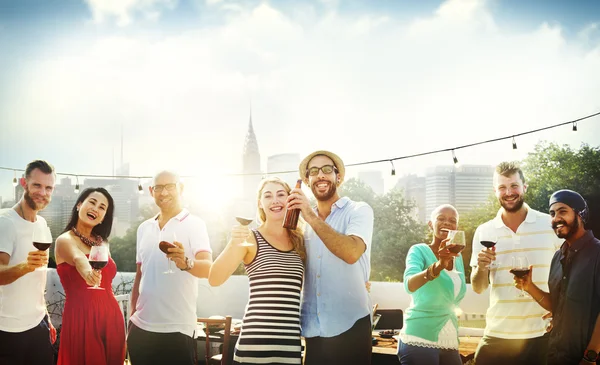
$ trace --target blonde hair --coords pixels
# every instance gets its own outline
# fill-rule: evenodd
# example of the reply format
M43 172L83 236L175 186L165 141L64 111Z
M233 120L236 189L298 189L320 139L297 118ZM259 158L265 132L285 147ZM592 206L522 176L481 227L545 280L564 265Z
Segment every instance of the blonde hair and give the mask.
M295 230L286 229L293 247L293 250L296 251L304 263L306 262L306 251L304 243L304 221L301 217ZM260 208L260 201L264 187L269 183L275 183L281 185L289 195L291 190L290 186L283 180L277 177L267 177L262 180L259 185L257 200L259 223L262 223L266 221L266 215L264 209Z

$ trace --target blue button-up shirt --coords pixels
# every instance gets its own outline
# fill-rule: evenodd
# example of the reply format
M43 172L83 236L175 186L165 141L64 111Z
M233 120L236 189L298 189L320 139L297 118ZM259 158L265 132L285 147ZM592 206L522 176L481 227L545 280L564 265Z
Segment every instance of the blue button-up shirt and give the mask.
M344 196L333 204L331 212L325 220L333 229L342 234L360 237L366 245L366 250L355 264L348 264L333 254L325 245L312 228L308 225L305 235L305 242L307 253L307 263L303 293L301 318L302 328L302 335L306 337L331 337L336 336L350 329L358 319L365 317L371 313L371 301L365 285L370 275L370 256L374 217L372 208L364 202L355 202Z
M588 230L585 235L574 242L569 246L566 241L560 250L555 253L551 266L549 280L550 294L552 303L553 321L553 328L550 334L548 360L548 365L578 364L583 356L592 335L596 321L600 312L600 241L593 236L592 231Z

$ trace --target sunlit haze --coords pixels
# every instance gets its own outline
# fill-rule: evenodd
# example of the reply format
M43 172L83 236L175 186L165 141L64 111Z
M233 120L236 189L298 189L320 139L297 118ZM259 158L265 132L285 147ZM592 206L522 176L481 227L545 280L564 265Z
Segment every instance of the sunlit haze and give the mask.
M516 134L600 112L600 4L595 1L519 1L515 0L381 1L237 1L221 0L39 1L4 1L0 8L0 166L21 169L32 159L43 158L54 164L58 172L111 175L121 156L121 129L123 134L123 161L129 163L131 176L150 176L165 167L196 178L187 180L188 194L208 204L225 205L230 197L238 194L240 180L223 174L241 173L243 145L251 112L264 172L268 156L283 153L307 154L317 149L333 150L349 163L392 158ZM600 116L579 123L576 134L568 126L517 138L518 150L513 154L509 140L456 151L461 164L495 164L505 159L523 158L540 139L577 147L582 143L600 145ZM347 169L350 178L362 170L382 170L387 190L405 173L423 173L426 167L453 163L450 152L395 162L396 176L391 176L389 162ZM12 199L12 171L0 171L0 195L6 201Z

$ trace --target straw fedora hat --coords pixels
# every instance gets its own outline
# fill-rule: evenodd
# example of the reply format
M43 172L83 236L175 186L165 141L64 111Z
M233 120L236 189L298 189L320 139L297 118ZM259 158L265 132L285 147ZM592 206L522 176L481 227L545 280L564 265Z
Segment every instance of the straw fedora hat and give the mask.
M333 162L338 171L339 181L338 185L342 183L344 179L345 175L345 166L341 158L337 155L329 151L323 150L319 150L310 154L304 158L301 162L299 166L299 170L300 176L304 183L308 186L308 177L306 176L308 164L313 157L317 156L322 155L330 158Z

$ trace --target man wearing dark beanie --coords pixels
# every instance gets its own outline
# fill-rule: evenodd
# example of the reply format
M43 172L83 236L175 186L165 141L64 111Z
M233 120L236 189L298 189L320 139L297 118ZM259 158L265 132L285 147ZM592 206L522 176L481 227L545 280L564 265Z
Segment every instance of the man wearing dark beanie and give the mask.
M589 217L589 210L583 197L576 192L569 190L559 190L550 196L549 211L552 218L552 227L557 236L566 239L560 250L556 252L551 264L549 279L550 294L540 290L531 280L531 272L524 278L515 278L516 287L522 288L535 298L543 298L538 303L545 309L553 313L553 324L549 342L548 365L600 364L598 353L600 349L600 240L596 239L591 230L586 230L584 226Z

